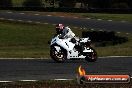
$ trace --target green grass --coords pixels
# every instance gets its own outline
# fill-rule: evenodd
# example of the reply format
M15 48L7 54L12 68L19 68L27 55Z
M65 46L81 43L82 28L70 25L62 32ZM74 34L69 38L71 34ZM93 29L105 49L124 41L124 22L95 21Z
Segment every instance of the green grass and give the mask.
M3 21L5 22L0 21L0 57L37 57L41 58L45 57L49 57L49 47L48 42L55 33L54 26L50 25L31 24L19 23L13 22L9 22ZM75 30L73 30L77 33L79 31Z
M13 5L16 6L22 6L22 5L25 0L12 0Z
M47 42L50 39L53 32L53 26L49 25L41 25L29 24L13 23L4 22L0 22L0 57L46 57L48 54L49 48Z
M132 22L132 14L112 14L98 13L80 13L79 15L83 17L87 17L97 19L109 20L122 21L128 21Z
M44 58L49 57L49 46L47 42L49 41L54 34L55 33L54 26L52 25L36 24L22 23L12 22L4 21L0 21L0 57L10 57L8 58L15 57L19 57L23 58L27 57L40 58ZM128 56L132 55L132 36L131 34L127 35L124 33L123 33L119 35L124 36L125 36L129 38L129 41L123 44L115 45L116 46L100 47L95 47L95 48L97 51L99 56L116 55L128 55ZM76 35L81 37L81 34L83 30L77 29L72 28L73 32L75 32Z
M128 38L128 42L121 44L116 45L114 46L100 47L95 47L97 51L99 56L132 56L132 35L130 34L126 35L128 34L122 33L120 34L116 34L119 36L129 37Z

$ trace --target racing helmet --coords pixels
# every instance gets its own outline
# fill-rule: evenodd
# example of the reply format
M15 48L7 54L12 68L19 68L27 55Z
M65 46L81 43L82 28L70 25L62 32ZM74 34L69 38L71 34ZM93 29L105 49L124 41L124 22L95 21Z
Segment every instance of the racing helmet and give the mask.
M58 34L62 34L63 28L64 30L64 25L62 24L57 24L56 27L56 33Z

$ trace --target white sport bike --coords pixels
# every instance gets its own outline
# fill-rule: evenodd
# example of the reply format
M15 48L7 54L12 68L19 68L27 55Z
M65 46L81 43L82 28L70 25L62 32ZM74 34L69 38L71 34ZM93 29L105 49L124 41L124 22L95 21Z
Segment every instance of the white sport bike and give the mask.
M89 62L95 62L97 59L97 54L95 50L90 46L90 42L89 38L82 38L78 39L78 41L79 45L76 45L74 41L73 43L73 39L69 38L65 39L61 39L59 36L61 35L56 35L58 36L53 37L50 43L50 55L53 60L57 62L64 62L64 61L69 59L70 60L84 59Z

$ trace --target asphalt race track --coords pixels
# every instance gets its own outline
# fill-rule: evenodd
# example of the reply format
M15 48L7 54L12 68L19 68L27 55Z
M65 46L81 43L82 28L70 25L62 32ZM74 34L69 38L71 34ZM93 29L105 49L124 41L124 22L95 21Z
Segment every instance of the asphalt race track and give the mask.
M28 15L25 13L22 14L18 12L12 12L10 13L5 11L1 11L0 14L0 18L8 19L19 20L26 21L41 22L45 22L53 24L62 23L68 25L76 26L77 27L88 28L92 28L97 30L101 30L99 29L104 30L110 31L113 30L111 31L128 32L132 32L132 23L126 22L110 21L101 20L91 19L86 19L76 18L78 19L74 18L67 18L63 17L51 16L33 15Z
M7 80L11 81L22 80L41 80L58 79L75 79L78 70L77 70L80 65L85 69L87 74L128 74L132 75L132 57L126 57L128 58L123 57L117 58L99 58L97 62L92 63L81 60L73 61L67 61L64 63L56 63L52 60L48 59L46 60L42 59L26 60L20 60L16 59L12 60L4 60L6 59L0 60L0 80L4 80L3 81Z

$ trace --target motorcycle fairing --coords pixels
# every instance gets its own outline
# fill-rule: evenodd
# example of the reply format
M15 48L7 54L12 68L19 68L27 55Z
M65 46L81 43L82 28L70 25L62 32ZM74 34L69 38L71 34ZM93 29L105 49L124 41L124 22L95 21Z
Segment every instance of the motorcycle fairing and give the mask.
M85 58L87 56L80 55L79 57L79 52L77 51L71 51L73 52L68 52L67 59L76 58Z
M54 46L57 52L60 52L61 48L58 46Z
M59 39L61 40L56 41L56 45L57 44L68 51L74 50L73 49L75 45L76 44L74 44L68 41L71 39Z

